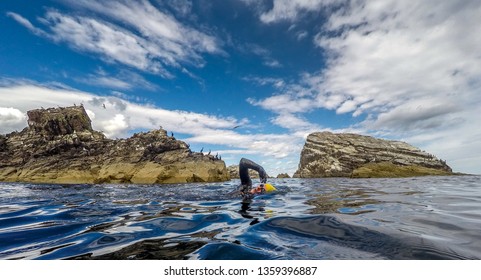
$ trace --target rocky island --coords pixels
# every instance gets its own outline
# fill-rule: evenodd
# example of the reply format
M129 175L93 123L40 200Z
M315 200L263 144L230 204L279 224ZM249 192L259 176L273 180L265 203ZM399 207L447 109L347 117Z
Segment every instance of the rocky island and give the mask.
M82 105L73 107L41 109L28 111L28 127L20 132L15 132L5 135L0 135L0 181L17 182L58 183L138 183L142 184L161 183L208 182L229 180L229 174L223 161L200 153L192 152L187 144L167 135L166 130L160 129L144 133L138 133L127 139L112 140L107 138L101 133L92 129L91 121Z
M404 142L379 139L373 137L347 133L336 134L329 132L317 132L309 135L302 150L298 168L293 177L302 178L337 177L404 177L428 175L452 175L452 169L443 161L434 156Z

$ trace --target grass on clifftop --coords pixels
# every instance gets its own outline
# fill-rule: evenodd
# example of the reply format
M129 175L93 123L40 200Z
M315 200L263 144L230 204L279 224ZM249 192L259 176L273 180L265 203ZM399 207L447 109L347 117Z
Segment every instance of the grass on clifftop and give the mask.
M405 177L426 176L430 176L453 175L453 173L442 170L434 169L416 165L404 166L395 165L395 164L387 162L383 162L379 163L369 163L362 166L358 168L353 171L351 177L354 178L394 178Z

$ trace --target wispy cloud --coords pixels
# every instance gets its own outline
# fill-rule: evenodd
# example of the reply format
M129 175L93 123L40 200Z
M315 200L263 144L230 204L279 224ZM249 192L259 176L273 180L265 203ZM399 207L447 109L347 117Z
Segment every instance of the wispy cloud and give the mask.
M113 75L100 68L93 73L89 74L85 77L81 78L77 78L76 80L85 84L93 85L107 88L115 90L131 90L139 88L150 90L154 90L158 89L158 86L148 81L140 75L131 71L125 70L121 70L116 74Z
M192 15L192 9L193 5L192 1L188 0L168 0L164 2L171 8L175 11L175 13L182 17L186 17Z
M29 30L33 33L38 36L48 36L44 31L36 27L27 19L16 13L12 12L8 12L5 14L10 17Z
M282 63L273 57L271 51L257 44L253 43L231 42L231 45L240 52L244 54L252 54L257 56L260 58L263 65L273 68L276 68L283 67Z
M202 54L223 54L220 40L214 36L183 24L170 15L157 9L148 1L107 1L99 2L87 0L71 1L65 0L68 5L89 11L89 13L65 14L59 11L50 9L39 21L48 28L44 29L35 26L27 19L15 13L9 11L8 15L38 36L46 37L59 43L64 42L77 51L97 55L107 62L123 64L144 71L158 74L168 78L173 78L172 68L182 69L183 65L202 67L205 63Z
M266 59L268 60L264 61L264 65L269 66L267 67L275 68L282 67L282 65L278 60L272 59Z
M243 78L242 79L242 80L250 82L252 82L259 85L264 86L268 85L278 89L285 87L286 83L283 79L279 78L265 77L248 76Z
M291 21L295 21L301 16L303 12L307 12L318 11L322 7L328 6L339 1L333 0L274 0L272 9L268 11L264 12L260 15L260 20L264 23L274 23L285 20Z
M108 16L114 22L126 24L133 29L142 35L142 37L158 45L159 56L168 62L174 64L178 61L187 62L194 62L200 65L204 64L200 53L224 53L220 47L220 41L215 37L183 24L170 15L157 9L148 0L136 1L104 1L100 3L96 1L84 0L78 1L68 1L72 5L81 7L102 15Z
M307 31L299 31L296 33L296 37L298 41L300 41L306 38L309 34Z

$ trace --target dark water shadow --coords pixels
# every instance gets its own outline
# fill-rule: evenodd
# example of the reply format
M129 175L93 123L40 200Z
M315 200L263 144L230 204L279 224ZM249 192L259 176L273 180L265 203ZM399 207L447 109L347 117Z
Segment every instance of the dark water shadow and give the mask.
M386 259L400 259L420 260L427 259L431 260L438 259L464 259L467 257L458 254L450 249L417 237L398 237L379 232L365 227L344 223L336 218L329 216L313 216L304 218L288 217L276 217L260 223L253 227L253 231L250 236L263 234L273 235L277 240L281 240L284 244L288 244L292 241L297 242L302 239L305 244L320 243L326 243L340 247L350 248L374 254L375 258ZM251 246L261 245L266 248L265 241L267 240L250 242ZM332 258L332 256L324 256L319 252L319 258Z
M72 260L125 260L129 259L134 260L179 260L186 259L187 255L204 246L207 242L196 241L186 242L181 242L171 245L167 240L145 240L126 247L114 252L98 256L94 256L90 253L70 258L67 259Z

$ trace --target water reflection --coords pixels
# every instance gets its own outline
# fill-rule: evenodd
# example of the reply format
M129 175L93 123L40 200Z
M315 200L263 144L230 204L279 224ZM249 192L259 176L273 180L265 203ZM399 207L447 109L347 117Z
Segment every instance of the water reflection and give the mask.
M373 230L366 227L347 224L334 217L328 216L317 216L313 217L301 218L290 217L274 218L260 224L255 228L255 232L259 233L270 234L269 240L276 240L281 243L285 250L289 250L288 244L290 246L301 243L310 244L315 247L322 247L328 245L343 248L348 248L367 253L377 258L394 259L462 259L464 257L453 252L436 246L435 244L419 238L403 238L394 234L390 235Z
M305 203L314 207L314 208L309 211L313 214L338 213L357 215L377 211L374 209L370 209L369 206L371 205L383 203L383 201L376 199L376 196L385 194L384 192L371 189L342 189L314 195Z

